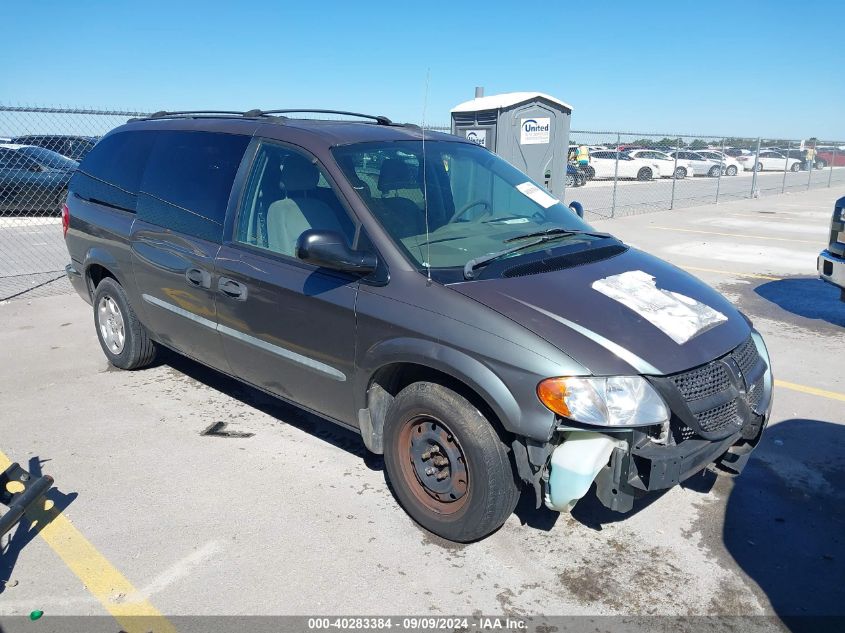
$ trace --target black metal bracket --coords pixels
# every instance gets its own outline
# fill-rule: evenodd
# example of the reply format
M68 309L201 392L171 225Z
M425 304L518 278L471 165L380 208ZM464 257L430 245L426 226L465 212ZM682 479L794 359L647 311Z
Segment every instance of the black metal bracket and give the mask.
M0 476L0 502L8 507L8 511L0 517L0 537L11 530L21 519L26 511L36 503L42 496L48 492L54 482L52 477L45 475L35 479L17 463L12 463Z

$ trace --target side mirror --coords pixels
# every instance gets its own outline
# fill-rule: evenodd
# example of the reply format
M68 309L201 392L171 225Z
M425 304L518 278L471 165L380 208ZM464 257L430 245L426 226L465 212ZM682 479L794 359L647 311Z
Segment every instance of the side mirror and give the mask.
M583 219L584 213L583 206L578 201L573 201L567 206L579 217Z
M347 244L343 236L336 232L328 230L310 229L302 233L296 242L296 255L299 259L318 266L334 270L365 275L373 271L377 266L377 258L373 253L362 251L353 251Z

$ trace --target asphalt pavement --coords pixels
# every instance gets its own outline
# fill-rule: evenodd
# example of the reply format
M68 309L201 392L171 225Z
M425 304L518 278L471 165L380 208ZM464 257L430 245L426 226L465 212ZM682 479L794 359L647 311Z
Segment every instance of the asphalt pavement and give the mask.
M457 614L546 615L711 615L778 616L773 620L743 620L742 629L793 628L786 616L845 615L845 383L841 360L845 355L845 308L836 290L815 279L815 255L825 246L833 200L845 193L842 187L633 216L595 225L680 266L719 289L751 317L769 344L777 383L772 422L743 476L733 480L704 473L669 491L642 499L628 515L613 514L588 496L568 516L535 509L527 496L501 530L478 544L449 544L417 527L396 503L385 481L382 459L368 454L359 437L172 353L163 354L155 367L130 373L109 367L95 338L90 307L73 293L0 303L0 454L55 477L54 520L43 529L20 527L5 540L0 558L0 616L43 610L46 616L136 613L179 615ZM235 437L202 433L220 421Z

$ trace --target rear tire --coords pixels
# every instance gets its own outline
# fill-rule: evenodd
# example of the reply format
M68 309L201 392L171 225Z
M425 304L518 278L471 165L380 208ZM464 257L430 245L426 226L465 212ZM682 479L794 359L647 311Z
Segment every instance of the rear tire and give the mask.
M397 395L387 412L384 437L384 457L388 480L399 503L416 522L429 531L451 541L470 542L483 538L501 527L516 507L520 492L510 460L507 447L491 424L480 411L461 395L441 385L427 382L417 382L408 386Z
M799 172L801 169L801 163L799 162L795 162L789 169L793 172Z
M737 175L738 170L736 166L732 165L731 165L726 168L725 174L728 176L733 176Z
M572 187L576 186L576 180L575 176L571 174L567 174L566 177L565 182L565 186L568 187Z
M595 170L592 166L587 166L584 170L586 179L591 180L595 178Z
M824 169L827 165L827 163L823 160L816 160L815 165L816 169Z
M645 167L639 170L637 174L637 180L642 181L647 181L652 180L653 174L652 169Z
M757 163L757 164L754 169L754 171L758 172L762 172L763 171L763 167L762 163Z
M709 169L708 174L711 177L718 177L721 173L721 168L718 166L714 166Z
M674 175L676 179L682 179L686 178L687 174L687 169L683 167L679 167L675 170Z
M116 367L129 370L136 369L149 365L155 357L156 347L130 305L123 289L113 278L107 277L100 281L95 291L93 299L95 329L103 351L110 363Z

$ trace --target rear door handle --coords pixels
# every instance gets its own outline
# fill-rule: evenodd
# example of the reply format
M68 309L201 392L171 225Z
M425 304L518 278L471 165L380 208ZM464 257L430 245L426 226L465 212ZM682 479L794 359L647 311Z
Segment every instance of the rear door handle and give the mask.
M239 301L245 301L247 297L247 286L238 282L233 279L224 276L219 278L218 286L218 290L225 295Z
M210 288L211 284L211 274L205 270L197 268L191 268L186 271L185 276L186 280L192 285L203 288Z

